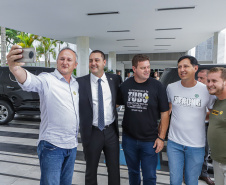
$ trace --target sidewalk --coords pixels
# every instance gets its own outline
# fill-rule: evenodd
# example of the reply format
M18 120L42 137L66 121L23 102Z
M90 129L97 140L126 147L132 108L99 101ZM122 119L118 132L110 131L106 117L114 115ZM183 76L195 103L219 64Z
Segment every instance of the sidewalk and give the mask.
M39 163L38 158L36 152L36 142L38 137L39 125L40 122L39 118L33 118L15 117L17 118L7 125L1 125L0 128L0 185L39 185L40 173ZM81 142L77 149L77 156L74 169L73 185L84 185L85 173L85 163L83 155ZM168 159L165 151L162 151L162 159L161 170L157 170L157 185L169 185L169 173L167 163ZM98 170L98 181L99 185L107 185L107 172L106 167L104 163L104 156L102 155L100 160L100 164ZM127 167L124 165L120 165L121 179L121 185L127 185L129 184ZM123 112L120 112L119 115L120 125L122 120ZM202 181L199 181L199 185L205 185L206 183ZM120 136L121 134L121 127L120 129ZM120 138L120 144L121 142L121 136ZM79 140L80 143L80 137Z

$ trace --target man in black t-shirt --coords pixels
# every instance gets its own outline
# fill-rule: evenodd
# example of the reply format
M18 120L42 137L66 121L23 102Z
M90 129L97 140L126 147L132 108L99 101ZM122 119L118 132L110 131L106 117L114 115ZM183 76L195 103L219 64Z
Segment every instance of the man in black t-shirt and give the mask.
M164 141L169 122L169 111L168 101L165 89L161 83L153 78L149 78L150 74L150 61L148 57L144 55L139 54L134 56L132 62L132 66L134 73L134 77L132 77L127 80L121 85L120 90L118 103L125 105L125 111L122 126L123 128L122 145L124 151L129 173L129 181L131 185L140 185L141 180L140 175L140 165L142 170L143 180L143 185L156 185L157 153L163 149L164 145ZM160 126L158 128L158 119L161 118Z

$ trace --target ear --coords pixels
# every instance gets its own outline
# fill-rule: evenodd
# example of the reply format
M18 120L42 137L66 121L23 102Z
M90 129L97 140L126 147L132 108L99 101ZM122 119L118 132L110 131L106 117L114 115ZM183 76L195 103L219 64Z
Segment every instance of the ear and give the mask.
M195 72L199 71L198 70L198 65L195 65L194 68L195 68Z
M133 71L135 74L136 70L136 67L134 66L132 66Z
M106 60L104 60L104 67L106 64Z
M74 68L75 70L78 64L78 62L76 62Z

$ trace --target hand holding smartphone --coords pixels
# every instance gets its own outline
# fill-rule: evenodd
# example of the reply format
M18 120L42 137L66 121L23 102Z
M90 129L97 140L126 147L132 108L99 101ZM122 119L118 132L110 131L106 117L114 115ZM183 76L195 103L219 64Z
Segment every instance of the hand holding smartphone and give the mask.
M22 53L20 54L22 54L22 58L14 61L17 62L28 63L32 63L36 62L36 55L35 48L19 48L22 49Z

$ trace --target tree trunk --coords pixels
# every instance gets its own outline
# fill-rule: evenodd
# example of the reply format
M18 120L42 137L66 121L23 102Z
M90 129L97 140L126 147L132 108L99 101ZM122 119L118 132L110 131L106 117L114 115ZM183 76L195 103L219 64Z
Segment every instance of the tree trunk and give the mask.
M48 57L46 53L45 55L45 67L49 66L48 65Z
M5 66L6 64L6 34L5 27L1 27L1 66Z
M50 67L50 54L49 52L48 63L48 67Z

